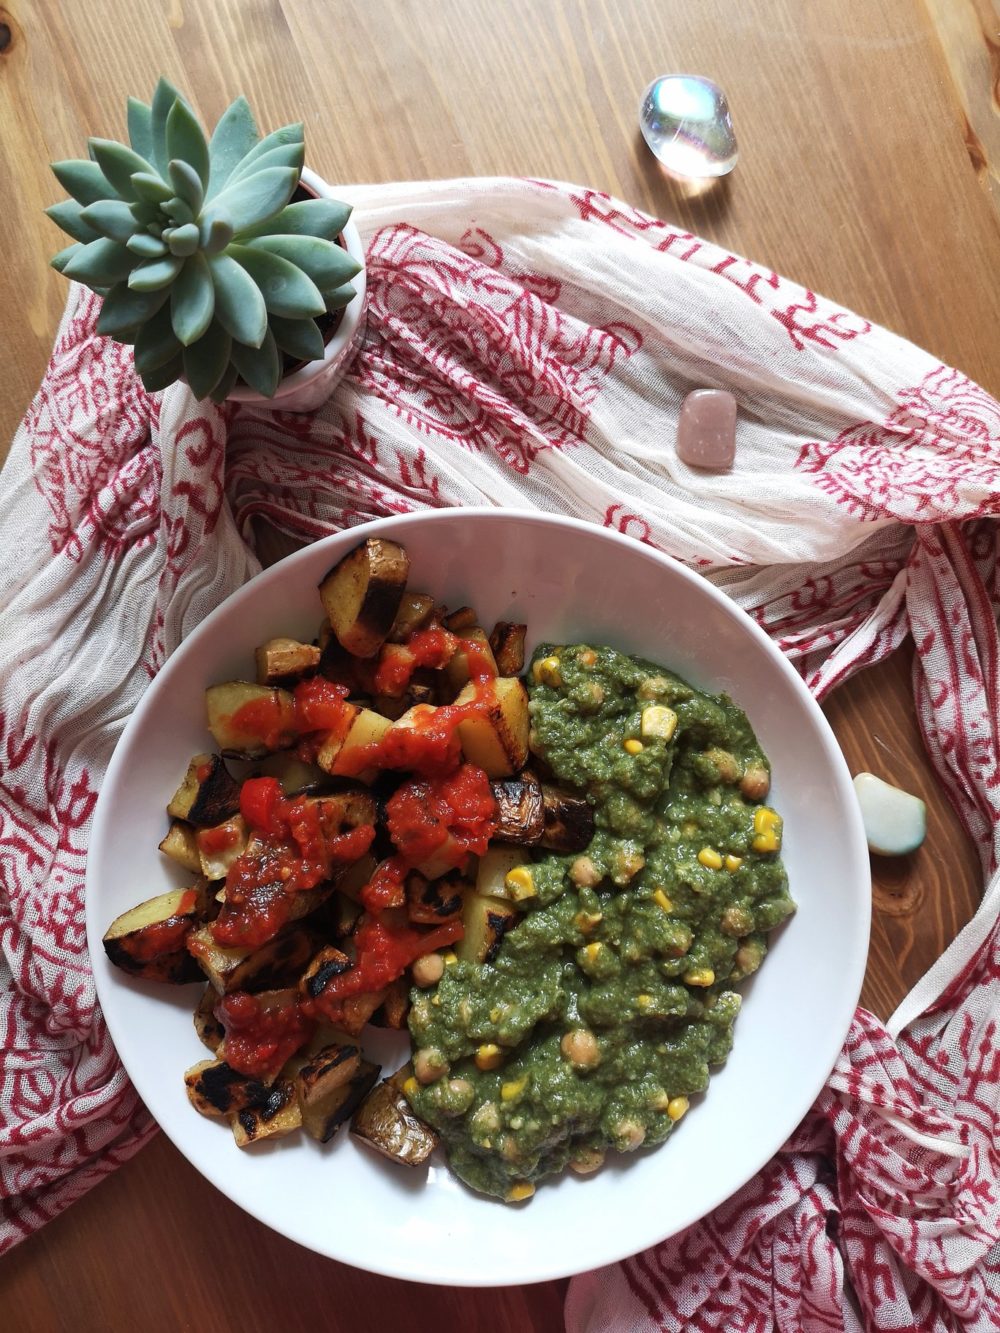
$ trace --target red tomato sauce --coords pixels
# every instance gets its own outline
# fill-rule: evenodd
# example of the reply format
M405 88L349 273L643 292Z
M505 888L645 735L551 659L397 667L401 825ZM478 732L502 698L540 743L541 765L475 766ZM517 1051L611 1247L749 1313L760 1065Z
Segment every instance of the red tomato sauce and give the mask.
M382 651L374 677L374 689L376 693L397 697L403 694L411 679L414 671L421 667L440 669L451 660L459 645L459 640L455 635L440 627L436 626L423 630L416 631L402 644L386 645Z
M187 889L181 897L174 915L164 920L147 925L130 943L129 953L136 961L147 962L182 949L193 924L192 912L198 895L195 889Z
M315 1028L313 1020L306 1014L294 993L283 992L279 1000L256 997L245 992L236 992L223 998L214 1011L225 1030L224 1054L226 1063L239 1072L252 1077L268 1080L275 1078L287 1060L309 1040Z

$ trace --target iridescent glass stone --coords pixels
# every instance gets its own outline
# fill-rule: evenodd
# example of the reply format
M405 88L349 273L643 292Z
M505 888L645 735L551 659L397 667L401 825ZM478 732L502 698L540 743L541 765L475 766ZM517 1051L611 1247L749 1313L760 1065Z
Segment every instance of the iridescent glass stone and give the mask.
M642 99L639 113L641 132L651 151L671 174L687 178L709 178L723 176L732 170L738 158L738 150L727 100L724 91L709 78L693 75L667 75L653 80Z

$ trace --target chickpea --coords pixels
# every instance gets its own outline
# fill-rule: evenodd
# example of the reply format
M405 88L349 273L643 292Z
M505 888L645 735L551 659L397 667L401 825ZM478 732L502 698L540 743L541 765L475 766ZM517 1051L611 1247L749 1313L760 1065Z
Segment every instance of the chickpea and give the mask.
M501 1122L499 1109L493 1101L486 1101L478 1108L471 1118L470 1124L474 1133L480 1135L495 1134L501 1129Z
M469 1080L462 1078L448 1079L444 1085L441 1100L442 1108L454 1114L463 1114L471 1106L475 1096L473 1085Z
M736 759L731 753L719 748L714 748L706 751L706 758L712 762L717 772L719 781L728 785L735 784L740 776L740 769Z
M748 976L759 968L763 958L763 951L760 946L754 943L750 943L738 948L735 957L735 962L741 976Z
M744 797L752 801L762 801L767 795L770 788L770 776L766 768L759 764L751 764L745 771L740 781L740 790Z
M671 683L663 676L652 676L644 680L640 685L637 691L638 699L646 701L658 698L668 691Z
M445 966L443 958L440 953L429 953L415 960L411 968L413 983L422 988L434 985L441 979Z
M591 858L585 855L576 857L569 869L569 877L579 887L595 887L600 884L603 876Z
M634 1151L642 1145L646 1136L646 1129L636 1121L627 1119L619 1122L615 1128L616 1146L620 1151Z
M562 1055L577 1069L588 1069L596 1067L600 1063L601 1054L598 1042L593 1032L584 1028L570 1030L563 1036L560 1045Z
M622 849L616 855L612 878L616 884L622 886L630 882L645 865L645 858L640 852Z
M578 654L577 659L580 666L589 669L596 665L597 661L597 655L592 648L582 648Z
M753 929L753 917L745 908L737 906L730 906L723 912L720 922L720 927L723 933L733 938L738 938L747 934Z
M580 1148L569 1162L570 1168L579 1174L588 1174L598 1169L603 1163L605 1156L604 1150L597 1148Z
M435 1082L448 1072L450 1065L440 1050L433 1047L429 1047L416 1051L413 1060L414 1075L421 1084L430 1084Z

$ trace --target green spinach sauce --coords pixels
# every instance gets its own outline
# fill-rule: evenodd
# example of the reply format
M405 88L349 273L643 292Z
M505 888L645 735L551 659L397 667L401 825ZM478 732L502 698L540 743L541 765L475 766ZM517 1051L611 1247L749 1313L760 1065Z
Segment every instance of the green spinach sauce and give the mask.
M536 653L529 676L532 751L560 784L586 793L594 807L596 833L586 853L577 857L542 853L531 867L535 895L519 903L526 914L507 935L493 963L452 962L432 989L414 992L409 1024L416 1053L428 1052L442 1074L425 1084L410 1079L406 1092L416 1112L440 1132L454 1172L475 1189L511 1201L529 1197L534 1183L568 1166L584 1173L600 1165L608 1148L624 1151L662 1143L730 1050L741 997L733 987L761 965L768 933L795 910L779 855L781 819L763 803L770 783L767 764L746 717L729 699L700 693L667 670L605 647L543 645Z

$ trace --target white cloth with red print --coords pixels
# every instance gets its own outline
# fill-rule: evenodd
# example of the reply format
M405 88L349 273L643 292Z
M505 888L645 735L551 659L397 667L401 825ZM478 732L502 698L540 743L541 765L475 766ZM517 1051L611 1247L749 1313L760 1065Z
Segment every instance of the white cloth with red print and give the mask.
M88 830L103 773L126 719L165 658L206 613L256 572L255 519L305 540L376 517L422 507L481 504L538 506L613 527L699 568L759 621L791 657L817 697L914 636L916 710L939 779L981 853L986 896L977 915L887 1026L860 1010L836 1068L808 1117L762 1174L700 1224L630 1260L572 1282L566 1312L571 1333L605 1330L994 1329L1000 1326L1000 1039L999 827L1000 405L962 375L884 330L763 268L586 188L513 180L463 180L354 189L350 194L369 254L367 332L347 378L315 417L197 405L182 385L150 398L133 375L131 350L94 336L98 299L74 287L47 373L0 478L0 522L6 550L0 595L0 1249L15 1245L138 1149L154 1130L118 1062L97 1007L83 934L83 882ZM730 474L695 473L676 458L678 408L688 390L731 389L739 404L737 463Z

